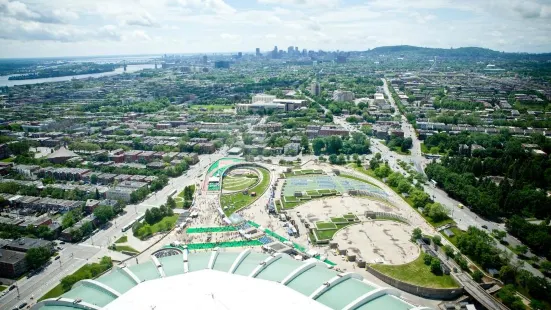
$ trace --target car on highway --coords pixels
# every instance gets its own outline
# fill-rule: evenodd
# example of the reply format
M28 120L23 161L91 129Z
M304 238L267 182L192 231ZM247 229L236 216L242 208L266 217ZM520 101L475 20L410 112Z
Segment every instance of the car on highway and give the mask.
M488 229L488 227L489 226L485 225L480 226L485 229Z
M8 290L10 291L16 288L16 287L17 286L13 285L11 286L10 286Z
M59 260L60 258L60 256L56 256L55 259L55 260Z
M25 308L27 305L27 303L26 302L22 302L24 303L20 304L18 308L21 309Z

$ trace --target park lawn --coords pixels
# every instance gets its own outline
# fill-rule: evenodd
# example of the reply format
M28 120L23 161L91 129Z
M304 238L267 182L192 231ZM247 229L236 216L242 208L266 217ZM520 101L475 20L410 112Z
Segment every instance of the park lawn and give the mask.
M330 219L333 223L337 224L341 224L345 223L344 224L348 223L348 220L343 217L331 217Z
M130 246L124 245L116 245L115 247L115 251L122 252L124 251L129 252L139 253L139 251L135 249Z
M0 160L0 162L13 162L15 159L15 157L10 157Z
M231 105L217 105L211 104L213 105L193 105L192 104L191 109L195 110L199 110L203 108L209 110L221 111L227 109L231 109L235 106Z
M238 192L230 194L221 195L220 200L221 207L224 209L224 213L228 216L241 209L248 206L256 201L267 189L270 183L270 174L268 170L261 168L257 168L262 174L262 180L253 187L248 190L248 194L243 194L243 192ZM256 196L252 197L251 195L252 192L256 192Z
M37 300L37 302L45 299L58 297L67 292L60 283L49 291L44 295ZM69 276L72 276L82 280L84 279L88 279L91 273L90 269L92 264L87 264L80 268L72 274ZM109 269L105 269L102 273L106 271ZM96 264L98 263L93 263Z
M320 222L316 222L316 225L317 229L336 229L336 225L334 223L330 222L324 222L318 221Z
M65 292L61 284L58 284L39 299L37 300L40 301L46 299L59 297L60 296L65 293Z
M163 218L162 220L152 225L151 226L153 235L154 234L158 232L165 231L165 227L170 227L168 230L172 229L174 227L177 220L179 216L178 214L174 214L174 215Z
M374 178L381 181L380 178L377 177L372 169L366 169L363 167L357 167L356 164L350 164L351 167L355 170L361 173L365 174Z
M248 188L258 182L258 178L248 177L239 177L235 178L224 178L222 182L222 188L225 190L244 190Z
M318 240L327 240L332 239L332 238L337 231L336 229L331 229L333 230L314 230L315 235L317 236Z
M450 242L456 246L457 246L457 237L466 233L460 229L459 228L454 226L455 227L451 227L448 229L454 233L454 236L450 237L446 236L443 232L442 234L445 238L449 240Z
M128 237L127 236L123 236L121 237L114 242L116 243L124 243L128 241Z
M370 264L370 267L378 271L401 281L425 287L436 288L455 288L459 286L450 275L436 275L432 273L429 266L424 264L422 256L421 254L415 261L401 265Z
M1 292L8 288L7 286L1 285L0 286L0 292Z
M315 229L314 230L315 235L317 236L319 240L328 240L333 238L334 234L342 228L347 226L351 224L346 223L348 224L341 223L343 224L336 224L336 229L321 230Z

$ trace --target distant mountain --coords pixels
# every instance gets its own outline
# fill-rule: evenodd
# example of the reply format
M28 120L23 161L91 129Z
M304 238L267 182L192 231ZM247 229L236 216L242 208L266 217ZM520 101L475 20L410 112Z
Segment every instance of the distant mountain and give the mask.
M403 45L397 46L388 46L378 47L368 51L366 53L375 54L397 54L410 55L412 54L428 56L449 57L462 57L485 58L513 58L521 59L519 58L543 59L547 59L551 58L551 53L534 54L526 53L511 53L495 51L490 49L477 47L465 47L445 49L443 48L432 48Z

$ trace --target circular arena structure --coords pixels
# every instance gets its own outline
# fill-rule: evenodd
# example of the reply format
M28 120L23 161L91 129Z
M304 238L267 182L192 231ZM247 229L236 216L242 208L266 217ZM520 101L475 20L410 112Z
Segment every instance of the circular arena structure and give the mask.
M242 310L255 309L355 309L364 310L387 309L399 310L414 309L429 309L417 307L399 298L395 289L380 287L366 280L354 273L342 273L328 268L326 264L314 259L303 261L296 260L286 254L278 253L271 255L253 252L249 249L239 252L222 252L218 250L190 253L187 248L166 248L153 253L150 260L137 265L116 267L94 280L83 280L75 284L72 289L59 297L42 301L33 306L32 310L110 309L122 310L223 309L237 309Z

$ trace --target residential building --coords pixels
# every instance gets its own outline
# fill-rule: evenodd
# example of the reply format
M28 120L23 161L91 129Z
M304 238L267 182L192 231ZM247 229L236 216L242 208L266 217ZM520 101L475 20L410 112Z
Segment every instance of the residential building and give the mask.
M351 101L353 101L355 97L353 92L349 91L337 90L333 92L333 100L340 102Z
M134 188L126 187L121 187L117 186L107 191L106 196L107 199L126 202L130 202L131 200L131 195L135 190Z
M53 242L40 239L30 238L24 237L20 237L7 244L4 248L10 250L21 252L26 252L31 249L34 248L44 247L53 252L54 248Z
M230 67L230 62L228 61L215 61L214 63L214 67L216 68L225 69L229 69Z
M319 96L321 94L321 90L320 83L316 81L315 81L311 83L310 88L310 92L312 96Z
M21 275L27 271L27 266L25 257L25 253L21 252L14 251L6 249L0 249L0 277L15 278Z

